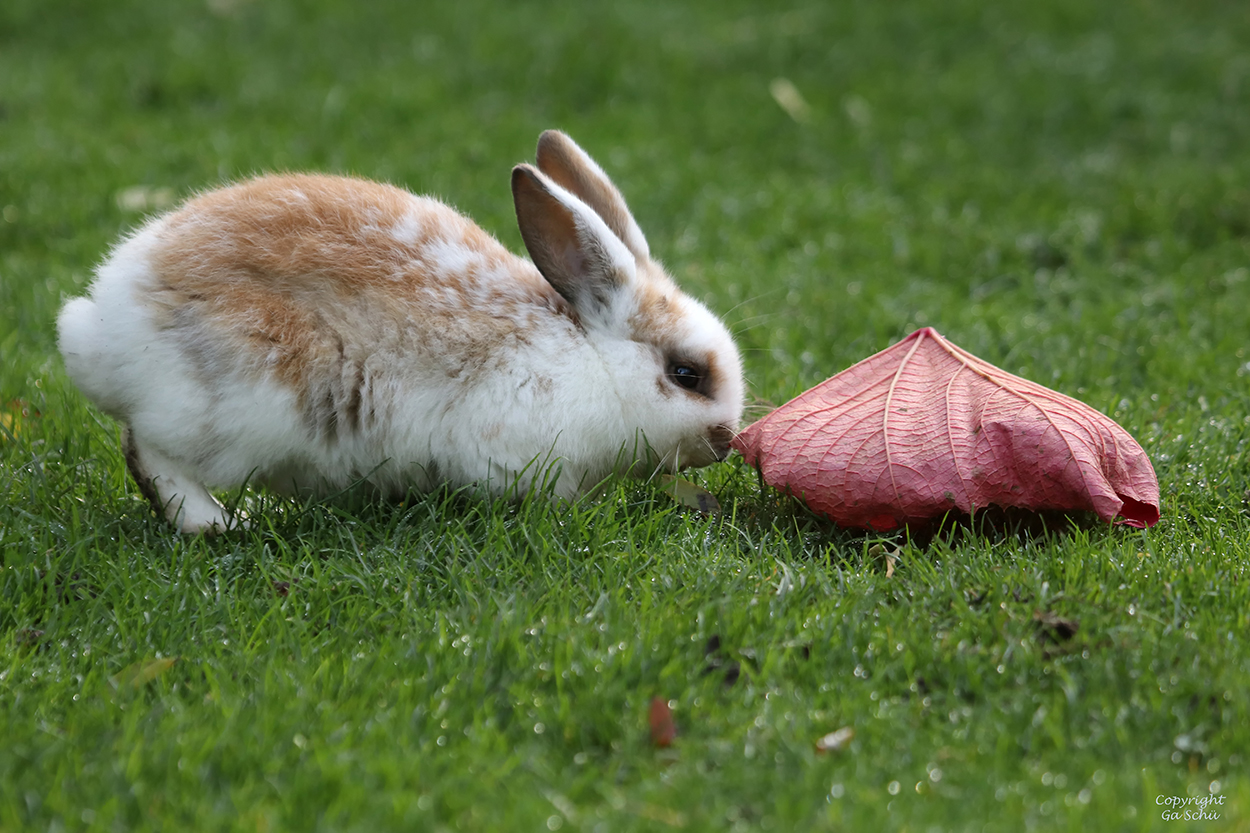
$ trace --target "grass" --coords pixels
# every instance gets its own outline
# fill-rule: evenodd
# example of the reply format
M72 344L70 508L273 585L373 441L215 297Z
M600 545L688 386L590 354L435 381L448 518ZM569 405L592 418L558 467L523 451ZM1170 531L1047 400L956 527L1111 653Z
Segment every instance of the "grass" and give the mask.
M1235 2L852 3L823 5L723 3L439 4L53 2L6 0L0 21L0 829L415 830L1243 830L1250 824L1250 654L1243 644L1250 608L1250 356L1250 16ZM249 494L263 524L216 540L179 538L155 520L125 475L114 426L75 392L56 357L53 320L63 297L81 292L110 241L168 200L258 170L351 171L447 198L519 252L506 175L550 126L565 128L614 175L670 271L734 325L757 400L778 403L925 324L1003 368L1079 397L1119 420L1152 455L1163 488L1163 521L1144 533L1070 517L1044 528L1008 516L914 538L841 532L759 487L753 473L734 461L697 475L727 510L712 520L684 510L648 484L616 482L601 499L568 506L493 503L447 492L380 507L354 497L307 506ZM667 750L650 743L646 709L657 695L671 703L680 735ZM1164 799L1214 794L1218 821L1164 820ZM821 755L815 741L844 726L855 730L846 748ZM786 78L806 103L783 110L769 90Z

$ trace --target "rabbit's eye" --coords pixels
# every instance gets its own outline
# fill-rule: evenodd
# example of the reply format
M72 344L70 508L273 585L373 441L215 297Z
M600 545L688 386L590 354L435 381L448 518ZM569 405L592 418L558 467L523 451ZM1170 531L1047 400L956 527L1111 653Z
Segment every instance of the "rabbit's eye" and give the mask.
M670 367L668 374L670 379L679 386L687 390L694 391L698 390L703 379L703 375L694 367L684 364L676 364Z

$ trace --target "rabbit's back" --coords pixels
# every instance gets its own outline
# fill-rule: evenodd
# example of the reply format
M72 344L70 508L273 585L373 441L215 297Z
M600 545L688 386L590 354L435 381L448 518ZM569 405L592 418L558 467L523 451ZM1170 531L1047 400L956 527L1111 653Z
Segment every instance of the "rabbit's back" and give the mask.
M163 218L153 263L158 272L175 277L191 292L198 287L214 288L222 281L251 281L278 291L292 292L315 287L343 292L401 293L433 283L455 283L470 273L513 268L519 260L475 224L441 202L377 182L334 176L301 174L265 176L201 195ZM543 281L535 270L527 284L540 291Z
M298 175L265 177L198 197L150 228L149 279L135 289L156 328L171 336L208 381L241 373L268 375L293 390L311 421L333 428L356 427L360 408L327 389L344 385L357 392L367 363L387 356L391 373L402 369L426 384L488 368L495 358L514 355L513 342L534 328L549 328L563 301L530 263L514 256L479 227L442 203L378 183L331 176Z
M440 202L379 183L331 176L294 175L260 178L196 198L155 226L150 261L152 280L142 300L165 325L177 326L178 318L198 317L251 342L266 354L278 344L286 350L276 364L296 370L294 358L309 341L328 334L347 341L385 334L388 323L422 331L426 337L461 341L438 352L447 355L464 354L476 342L478 353L516 320L558 307L561 299L531 264L513 255L478 226Z

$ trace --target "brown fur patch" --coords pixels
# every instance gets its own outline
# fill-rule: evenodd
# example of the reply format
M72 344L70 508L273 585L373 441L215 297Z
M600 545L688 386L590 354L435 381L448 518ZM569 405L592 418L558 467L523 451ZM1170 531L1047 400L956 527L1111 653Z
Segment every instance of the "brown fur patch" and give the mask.
M630 325L637 341L653 345L662 355L663 365L673 361L688 362L703 374L704 380L696 390L690 390L674 386L662 378L659 382L659 388L667 397L677 390L686 395L714 398L723 369L718 365L714 352L693 347L688 342L689 335L681 308L681 293L662 268L653 262L640 263L640 276L646 281L639 293L638 309L631 318Z
M633 331L646 335L661 344L673 344L680 342L685 327L677 302L680 292L669 276L655 262L643 261L638 263L638 276L642 285L638 292L638 307L631 321Z
M532 315L568 314L570 308L529 262L514 256L477 226L447 206L388 185L342 177L290 175L263 177L196 197L166 218L150 262L156 276L144 301L155 310L158 326L177 330L191 361L209 378L235 371L267 373L297 391L308 418L324 434L358 429L369 406L363 367L382 339L408 341L453 377L486 366L508 340L518 337L518 321Z
M716 355L714 352L708 352L704 357L703 362L707 378L707 386L704 392L710 397L715 397L719 386L718 382L724 378L724 371L721 367Z

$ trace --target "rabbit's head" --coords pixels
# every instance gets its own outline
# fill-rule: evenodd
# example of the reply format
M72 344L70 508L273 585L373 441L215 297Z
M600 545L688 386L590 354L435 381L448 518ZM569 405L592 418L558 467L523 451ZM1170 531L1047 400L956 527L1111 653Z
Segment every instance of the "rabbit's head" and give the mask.
M524 163L513 169L512 186L518 221L527 250L540 272L568 304L568 313L593 347L601 366L584 368L588 381L618 401L610 404L611 417L589 412L585 419L601 421L602 440L622 445L627 469L638 475L657 468L669 470L706 465L725 458L741 417L744 392L739 354L725 325L701 303L683 293L650 254L648 244L620 194L598 165L561 131L545 131L538 142L537 168Z

